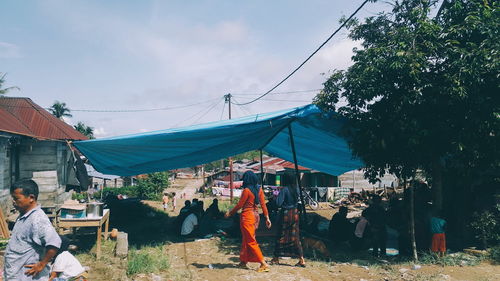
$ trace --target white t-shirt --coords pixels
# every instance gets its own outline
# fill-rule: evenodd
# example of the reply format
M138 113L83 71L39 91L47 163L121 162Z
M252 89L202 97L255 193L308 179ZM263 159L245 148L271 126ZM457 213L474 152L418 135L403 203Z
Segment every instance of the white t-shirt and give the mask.
M85 270L80 263L72 254L67 251L64 251L58 255L53 263L51 271L60 272L61 274L57 277L68 279L74 277L76 277L84 272Z
M194 229L194 227L198 225L198 221L196 215L192 213L193 214L188 215L184 221L181 228L181 235L189 235Z

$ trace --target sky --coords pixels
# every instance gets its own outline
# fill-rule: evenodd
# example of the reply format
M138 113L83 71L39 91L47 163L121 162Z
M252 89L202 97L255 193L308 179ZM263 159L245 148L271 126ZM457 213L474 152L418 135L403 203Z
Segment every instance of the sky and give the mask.
M99 138L173 128L214 121L228 118L228 105L224 103L223 95L232 93L234 102L241 103L247 102L266 92L284 78L315 50L339 25L340 17L349 15L364 1L360 0L343 0L211 1L200 1L52 0L1 0L0 5L0 72L7 73L5 87L16 86L21 89L9 92L7 96L28 97L44 108L48 108L56 101L65 102L72 111L73 117L64 120L72 125L80 121L94 128L94 135ZM232 118L295 107L310 103L333 69L346 69L351 63L352 49L361 45L349 39L345 28L319 51L309 62L287 81L263 99L245 106L231 105ZM391 9L386 3L369 3L357 14L360 19ZM162 109L168 110L133 112L116 112L125 110ZM84 111L98 110L107 112Z

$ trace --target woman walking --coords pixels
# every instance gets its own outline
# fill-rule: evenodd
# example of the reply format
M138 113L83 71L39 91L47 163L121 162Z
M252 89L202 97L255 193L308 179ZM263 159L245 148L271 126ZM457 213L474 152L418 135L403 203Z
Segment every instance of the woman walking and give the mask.
M271 223L266 205L263 190L258 184L258 177L251 171L246 171L243 176L243 183L242 187L244 188L238 203L231 211L226 213L225 216L227 218L235 214L239 209L243 209L240 216L240 228L242 235L242 243L240 251L240 262L238 266L242 268L247 268L247 262L260 262L260 267L256 270L259 272L265 272L269 271L269 267L264 258L255 237L255 231L259 224L259 215L257 209L257 205L260 204L266 219L266 224L267 228L271 228Z
M298 194L297 189L285 187L280 190L276 203L280 209L278 227L278 237L275 244L274 256L270 263L273 264L279 264L279 257L287 256L288 257L295 257L299 258L298 263L294 266L305 267L305 263L302 246L300 240L299 224L298 199Z

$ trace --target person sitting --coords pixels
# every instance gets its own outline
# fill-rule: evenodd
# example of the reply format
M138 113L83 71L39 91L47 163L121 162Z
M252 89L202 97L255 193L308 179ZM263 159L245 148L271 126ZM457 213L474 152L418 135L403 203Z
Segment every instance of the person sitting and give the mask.
M195 213L192 210L187 217L186 217L182 223L181 228L181 237L188 238L195 237L198 231L198 218Z
M367 248L367 243L368 245L367 239L369 235L369 222L366 217L366 210L364 210L361 215L361 216L356 225L354 233L354 237L352 235L351 246L354 250L362 250Z
M219 199L215 198L212 203L207 209L206 212L211 212L211 214L217 218L221 218L223 215L224 214L220 212L218 205L218 200Z
M329 225L329 235L330 239L335 242L339 242L348 241L352 236L353 230L352 225L347 218L348 208L342 205L337 213L333 215Z
M215 208L208 208L205 213L202 217L199 224L199 231L200 237L205 237L210 236L215 233L216 233L217 229L216 228L215 222L217 218L216 212L217 212Z
M185 200L185 205L182 209L181 207L180 214L189 212L189 210L191 206L191 201L189 200Z
M50 274L49 281L65 281L69 280L82 281L86 280L86 274L85 269L75 257L68 251L69 243L69 239L65 237L61 236L62 243L60 248L56 256L52 265Z

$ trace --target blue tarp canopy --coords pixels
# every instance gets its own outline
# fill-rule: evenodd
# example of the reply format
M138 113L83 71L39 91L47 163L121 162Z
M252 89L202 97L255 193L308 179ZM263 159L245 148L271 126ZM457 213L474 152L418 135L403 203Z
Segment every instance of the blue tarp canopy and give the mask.
M342 125L343 121L332 113L321 112L314 104L301 107L269 113L259 114L240 118L209 123L180 128L107 138L74 142L75 146L88 158L97 171L108 174L127 176L194 166L243 153L249 151L261 149L277 157L293 162L293 156L288 127L291 126L296 150L297 160L299 165L334 175L338 175L351 170L359 168L363 165L360 160L354 158L346 142L338 133Z

